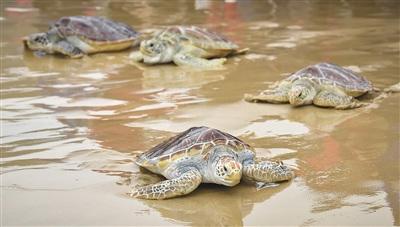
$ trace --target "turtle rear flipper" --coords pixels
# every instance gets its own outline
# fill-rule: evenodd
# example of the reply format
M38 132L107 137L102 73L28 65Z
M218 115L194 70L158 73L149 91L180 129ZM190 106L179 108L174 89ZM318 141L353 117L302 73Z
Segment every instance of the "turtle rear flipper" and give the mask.
M148 199L153 199L158 200L171 198L188 194L197 188L200 184L202 180L201 173L196 169L192 169L182 174L180 177L168 180L162 181L158 183L144 186L135 188L131 191L130 196L132 197Z

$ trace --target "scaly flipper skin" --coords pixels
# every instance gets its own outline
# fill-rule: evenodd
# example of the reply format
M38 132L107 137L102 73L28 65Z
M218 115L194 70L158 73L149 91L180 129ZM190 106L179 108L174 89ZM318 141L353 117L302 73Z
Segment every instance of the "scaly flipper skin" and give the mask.
M267 90L258 95L245 94L244 99L245 101L252 102L257 102L276 103L287 103L289 102L287 94L287 92L283 92L278 90Z
M245 164L243 167L243 177L251 181L256 181L260 182L269 183L284 181L292 179L294 175L293 171L288 171L288 168L281 162L274 162L264 161L264 162Z
M193 56L189 54L183 53L177 53L173 58L174 63L180 66L188 66L196 68L213 68L220 67L226 62L226 58L221 58L213 59L209 60Z
M315 97L313 101L313 104L323 107L332 107L336 109L351 109L360 107L366 105L365 103L362 103L352 97L342 93L343 92L335 91L320 91Z
M66 41L62 40L61 40L52 45L52 49L56 52L58 52L71 57L72 58L79 58L83 57L85 53L83 52L78 48L74 46L70 43Z
M131 191L130 196L138 198L151 199L157 200L166 199L179 196L185 195L190 193L198 187L202 181L202 177L200 173L197 169L193 169L184 173L179 177L174 179L162 181L158 183L150 185L143 186L135 188Z
M266 90L262 92L258 95L245 94L244 99L245 101L252 102L257 102L278 103L288 103L289 101L288 96L288 92L290 88L290 84L281 84L283 85L279 85L277 88L270 90Z

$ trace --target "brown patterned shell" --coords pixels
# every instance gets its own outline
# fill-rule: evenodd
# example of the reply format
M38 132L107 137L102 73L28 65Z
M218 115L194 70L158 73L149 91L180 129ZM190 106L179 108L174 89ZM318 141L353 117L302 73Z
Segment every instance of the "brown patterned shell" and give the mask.
M54 23L54 25L49 29L56 28L59 35L63 37L73 36L77 36L83 38L94 41L103 42L120 42L124 40L133 40L139 37L139 33L135 31L129 26L125 24L100 17L88 16L71 16L69 17L63 17Z
M214 129L203 126L201 127L193 127L165 141L153 148L139 156L140 157L136 161L139 165L149 161L173 160L174 156L185 154L192 155L206 155L210 151L210 147L220 144L224 144L232 147L234 151L239 152L246 150L249 151L254 151L250 146L239 139L227 133Z
M193 45L199 47L203 49L228 50L235 50L239 48L236 44L224 37L220 34L210 31L206 29L195 26L173 26L167 28L159 33L157 36L157 38L165 40L170 40L171 42L175 42L188 41Z
M296 80L304 78L308 78L314 82L321 85L330 85L339 87L345 89L346 91L350 91L365 92L373 90L373 87L370 81L369 81L364 77L356 74L352 71L334 64L328 63L319 63L317 64L308 66L292 74L286 79L292 82Z

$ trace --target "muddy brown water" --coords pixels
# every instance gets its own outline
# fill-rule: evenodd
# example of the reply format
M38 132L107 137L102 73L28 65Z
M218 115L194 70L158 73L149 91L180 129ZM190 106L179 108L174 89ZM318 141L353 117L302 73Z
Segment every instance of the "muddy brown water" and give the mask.
M8 225L230 225L399 225L399 95L392 95L370 108L343 111L312 107L293 108L287 105L257 104L242 101L243 93L258 93L274 81L309 64L326 61L348 67L365 76L378 87L383 88L399 81L399 2L395 0L317 1L280 0L223 2L219 1L77 1L15 0L1 2L1 184L1 225ZM127 23L140 30L169 25L192 24L211 28L222 33L242 46L251 48L250 54L229 58L224 71L190 71L171 65L145 67L132 65L127 58L131 50L115 53L98 54L79 60L73 60L56 56L38 57L23 48L20 37L47 29L48 23L64 15L100 15ZM189 196L163 201L148 201L126 197L130 185L154 182L162 179L140 169L133 163L135 156L173 135L190 127L201 125L214 127L238 136L256 148L258 155L263 158L279 159L295 168L298 176L292 181L258 191L254 185L242 183L232 188L215 185L202 185Z

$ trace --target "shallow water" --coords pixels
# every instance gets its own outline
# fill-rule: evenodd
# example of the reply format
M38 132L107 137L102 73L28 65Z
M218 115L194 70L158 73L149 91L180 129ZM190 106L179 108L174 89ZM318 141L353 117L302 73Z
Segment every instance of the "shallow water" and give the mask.
M2 225L253 225L400 225L399 208L399 94L392 95L370 108L342 111L312 107L293 108L287 105L258 104L246 103L242 99L244 93L256 93L266 88L269 84L302 67L322 61L329 61L352 69L367 77L376 87L383 88L399 81L399 27L400 6L397 0L311 1L286 0L282 1L239 1L235 3L225 3L221 1L72 1L17 0L2 1L0 23L2 27L1 37L1 195ZM171 65L148 67L132 65L127 58L131 50L116 53L98 54L79 60L73 60L56 56L39 57L30 52L25 52L20 39L27 34L46 30L48 23L64 15L95 15L104 16L127 23L140 30L168 25L191 24L212 28L222 33L240 45L251 49L250 54L229 58L225 70L211 71L190 71ZM298 176L290 182L259 190L253 185L243 183L233 188L214 185L202 185L189 196L163 201L150 201L133 199L125 195L131 185L154 182L162 179L140 169L132 162L136 156L169 137L190 127L200 125L214 127L238 136L256 148L259 157L279 159L295 168Z

